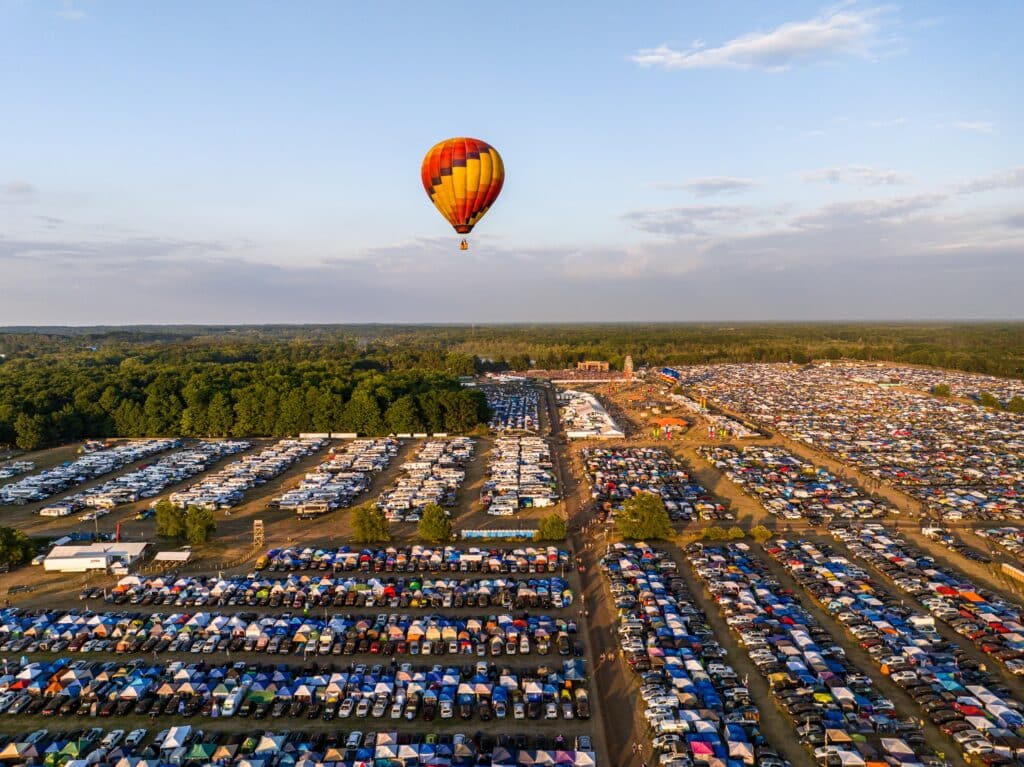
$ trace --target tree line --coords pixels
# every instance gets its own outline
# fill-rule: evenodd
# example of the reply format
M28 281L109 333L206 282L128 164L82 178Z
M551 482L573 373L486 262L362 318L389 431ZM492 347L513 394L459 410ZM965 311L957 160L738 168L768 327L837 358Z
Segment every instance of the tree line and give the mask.
M348 344L319 348L298 341L292 344L174 344L167 347L114 348L97 351L53 352L10 358L0 365L0 442L30 450L46 444L89 437L186 436L283 436L305 432L356 432L367 435L416 432L468 432L490 416L483 393L460 386L456 376L466 369L472 372L473 361L445 355L418 355L408 350L357 349Z

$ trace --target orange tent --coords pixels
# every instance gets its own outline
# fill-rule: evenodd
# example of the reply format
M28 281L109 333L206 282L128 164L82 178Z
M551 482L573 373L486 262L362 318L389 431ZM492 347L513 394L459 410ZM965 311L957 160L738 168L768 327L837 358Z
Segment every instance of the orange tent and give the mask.
M689 423L684 419L673 417L662 417L660 418L652 419L651 423L663 428L666 426L675 426L685 428L689 426Z

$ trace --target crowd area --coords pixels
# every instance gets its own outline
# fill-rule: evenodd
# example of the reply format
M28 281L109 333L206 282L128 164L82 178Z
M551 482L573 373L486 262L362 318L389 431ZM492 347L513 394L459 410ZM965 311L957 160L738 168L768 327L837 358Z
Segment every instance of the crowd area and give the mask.
M759 712L751 702L746 685L723 659L727 652L718 644L704 614L696 606L676 568L676 563L667 553L642 544L612 544L600 563L618 611L617 635L623 656L638 678L644 717L651 733L653 748L662 767L712 767L735 764L783 767L787 764L759 730Z
M733 519L732 515L721 504L717 504L702 486L694 481L684 467L671 454L657 448L621 447L617 448L588 448L582 451L584 469L591 486L591 496L606 513L614 514L624 501L640 493L652 493L662 498L672 521L687 521L695 519Z
M483 661L471 664L414 668L410 663L352 664L340 671L328 664L302 669L277 665L240 662L224 666L176 661L165 663L134 662L128 663L60 659L52 661L8 662L6 673L0 677L0 713L10 715L39 715L58 718L85 717L163 716L216 718L288 718L425 720L562 719L589 718L589 702L579 664L566 661L558 671L547 666L530 669L511 669Z
M107 602L121 604L196 606L262 606L301 608L309 606L358 607L384 606L393 608L464 607L503 605L521 609L529 607L562 607L572 602L572 593L565 581L558 577L423 578L417 575L366 578L293 575L285 578L247 577L217 578L209 576L153 577L125 576L107 594Z
M824 544L819 546L808 540L777 540L766 544L766 551L780 563L814 599L820 603L866 651L878 667L912 698L921 717L926 717L953 741L967 759L981 759L989 767L1018 763L1024 755L1024 727L1023 704L983 666L937 632L933 618L916 610L877 585L866 571Z
M972 404L899 389L856 383L845 368L764 364L725 364L682 369L681 384L713 399L720 404L856 466L878 480L900 487L948 520L1024 518L1024 416L988 410Z
M322 438L283 439L259 452L245 456L187 488L170 494L169 501L178 508L185 508L193 506L209 510L229 509L241 503L245 492L274 478L285 472L288 468L309 455L320 450L327 444L327 440Z
M813 524L820 524L835 517L854 519L883 517L892 508L883 502L866 496L854 483L838 477L828 470L802 460L783 448L755 446L741 448L715 446L698 448L699 453L747 493L759 501L769 513L791 520L806 519Z
M524 382L506 382L499 385L487 385L481 387L485 394L491 411L489 426L492 430L499 432L510 431L536 431L539 426L539 390L535 385Z
M271 508L293 510L301 517L310 517L350 506L357 497L369 489L374 474L383 471L398 454L400 443L394 438L376 439L354 439L339 450L333 449L325 461L302 478L297 486L272 499L269 504Z
M560 734L551 737L525 734L492 736L481 733L413 734L390 731L335 730L317 733L283 730L233 734L202 731L187 724L158 731L151 738L148 730L140 728L127 732L122 728L106 731L98 727L66 731L41 729L21 737L0 735L0 761L16 764L74 767L180 767L184 765L215 765L219 767L369 767L383 763L392 767L594 767L595 760L589 736L581 735L572 740Z
M571 564L568 551L552 546L532 546L484 549L473 547L463 549L452 546L433 547L416 544L407 546L372 549L355 549L347 545L332 549L294 548L272 549L256 563L258 568L270 571L320 570L378 572L465 572L512 573L536 573L564 571Z
M869 677L856 668L826 628L822 628L791 592L780 585L762 562L756 559L746 544L732 544L708 548L695 544L690 550L690 565L711 593L735 637L766 681L777 706L784 712L798 740L812 752L819 764L837 764L847 767L890 761L928 765L941 764L915 718L897 718L894 704L876 688Z
M403 475L391 487L380 494L377 504L390 522L419 522L423 508L432 503L446 508L456 505L456 492L465 480L465 467L473 458L476 441L466 436L447 439L435 439L424 442L419 448L415 457L405 462L402 467Z
M903 539L897 531L877 524L832 529L833 537L845 544L849 551L889 577L901 591L918 599L934 616L971 641L982 651L1005 663L1008 669L1015 674L1024 674L1024 617L1021 606L1010 602L974 583L962 573L942 565Z
M491 516L512 516L521 508L545 507L553 505L558 499L558 486L553 467L549 446L543 438L532 436L507 436L496 439L491 451L488 464L488 477L481 490L481 502Z
M39 513L43 516L67 516L83 508L96 510L79 518L85 520L91 519L93 515L117 506L156 496L170 485L183 481L204 471L212 464L227 456L235 454L251 447L251 443L244 441L203 441L190 448L164 455L154 462L131 472L120 475L102 484L63 498L42 508Z
M126 465L181 445L181 441L176 439L149 439L123 442L110 447L86 453L75 460L24 478L0 487L0 505L21 504L44 500L53 495L117 470Z

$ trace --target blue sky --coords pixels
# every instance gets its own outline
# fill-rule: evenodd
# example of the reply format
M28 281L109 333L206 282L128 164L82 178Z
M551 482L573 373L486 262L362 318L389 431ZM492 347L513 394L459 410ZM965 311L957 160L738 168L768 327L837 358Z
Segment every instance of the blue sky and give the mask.
M638 15L631 4L588 2L479 4L368 3L166 2L0 0L0 324L186 322L665 320L1024 317L1024 159L1019 81L1024 6L1020 2L877 4L649 2ZM463 252L419 185L418 163L433 142L452 135L483 137L501 151L508 171L504 191Z

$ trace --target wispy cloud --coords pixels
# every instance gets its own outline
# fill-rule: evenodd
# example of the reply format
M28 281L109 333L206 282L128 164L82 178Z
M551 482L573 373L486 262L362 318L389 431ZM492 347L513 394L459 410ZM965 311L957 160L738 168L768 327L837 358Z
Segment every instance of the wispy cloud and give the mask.
M749 218L754 211L749 207L734 205L695 205L664 209L630 212L623 217L637 228L648 233L675 236L694 234L704 234L723 223L733 224Z
M83 11L75 6L73 0L64 0L61 7L56 13L57 16L68 21L80 21L86 18L87 14Z
M966 132L970 132L982 134L991 134L995 132L996 127L994 123L986 121L957 121L951 124L955 129Z
M717 195L736 194L757 186L756 182L751 179L721 176L723 177L710 177L694 179L682 183L666 182L660 182L653 184L656 188L664 190L683 190L688 191L698 197L707 197Z
M1024 166L1019 166L962 183L957 188L962 193L973 193L989 191L999 189L1017 188L1024 187Z
M903 117L899 117L890 119L870 121L867 123L868 127L878 129L902 126L907 124L909 122L907 118Z
M845 183L872 186L900 185L908 183L911 179L910 175L887 169L878 169L867 166L857 165L824 168L806 172L802 174L802 179L807 182L818 182Z
M13 180L0 186L0 191L5 195L20 197L32 195L36 190L34 186L30 182L22 180Z
M630 58L633 62L646 67L658 67L671 70L696 69L721 69L783 71L799 63L827 61L842 56L870 57L878 42L880 8L843 7L824 11L813 19L785 23L768 32L755 32L740 36L715 47L707 47L703 41L695 41L687 50L677 50L666 44L654 48L642 49Z

